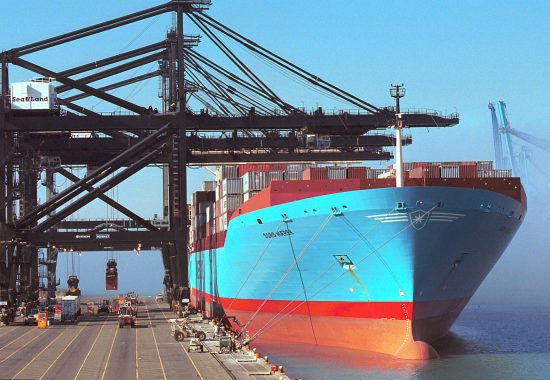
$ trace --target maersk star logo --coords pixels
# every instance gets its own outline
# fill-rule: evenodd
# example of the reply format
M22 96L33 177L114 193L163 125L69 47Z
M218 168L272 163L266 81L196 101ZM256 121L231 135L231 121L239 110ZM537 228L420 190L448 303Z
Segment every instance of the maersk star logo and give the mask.
M413 228L417 230L419 230L426 226L427 223L430 217L429 212L421 210L417 210L409 213L409 220Z
M410 212L398 212L372 215L368 215L365 217L382 223L408 223L417 230L424 228L428 222L441 223L448 223L453 222L465 216L465 214L439 211L435 211L431 212L423 210L418 210Z

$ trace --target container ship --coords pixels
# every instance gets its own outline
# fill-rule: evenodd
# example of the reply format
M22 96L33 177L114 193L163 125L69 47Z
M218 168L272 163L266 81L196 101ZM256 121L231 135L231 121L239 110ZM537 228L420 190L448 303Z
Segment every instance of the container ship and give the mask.
M211 317L226 318L246 340L279 341L342 347L384 353L407 359L430 359L438 356L430 344L445 335L507 246L523 221L527 209L525 193L519 178L514 178L510 170L494 170L490 161L477 162L402 162L402 186L396 186L394 164L386 169L351 166L320 166L312 164L226 165L218 168L216 181L204 182L202 190L194 193L191 206L189 273L192 305Z

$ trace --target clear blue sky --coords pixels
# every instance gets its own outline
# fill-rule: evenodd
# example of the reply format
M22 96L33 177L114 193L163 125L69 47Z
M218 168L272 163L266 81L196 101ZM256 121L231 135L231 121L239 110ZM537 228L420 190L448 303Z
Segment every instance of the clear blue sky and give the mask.
M403 107L425 107L446 112L460 112L461 124L451 129L414 130L414 144L405 150L405 160L491 160L493 156L490 116L487 106L489 101L504 100L508 103L509 116L515 128L550 140L548 94L550 86L550 1L427 1L417 2L395 1L295 1L217 0L211 5L210 15L275 52L323 78L376 105L390 105L389 84L397 81L405 83L407 92ZM8 49L159 4L155 1L130 2L97 0L93 2L75 1L23 1L6 3L0 26L0 49ZM53 69L60 70L161 40L171 23L171 15L167 14L122 29L44 52L33 54L25 58ZM118 190L118 199L146 217L161 212L160 170L153 168ZM251 56L245 54L251 65L261 73L285 99L297 106L335 108L349 107L280 79ZM527 253L520 246L506 254L502 264L498 264L486 287L479 290L499 288L509 269L519 261L523 262L518 270L533 274L536 281L541 261L550 266L549 256L524 258ZM140 104L161 107L157 96L158 82L155 78L142 86L116 92L117 96L126 97ZM103 281L103 270L82 270L83 290L100 289ZM133 278L142 278L151 266L140 258L129 263L135 270ZM156 266L159 280L141 281L142 291L157 291L162 273L159 257ZM196 190L208 173L199 170L190 172L190 190ZM91 215L103 216L110 211L94 205L79 213L80 217ZM529 217L534 225L550 222L547 217L532 207ZM198 49L207 56L219 58L209 42L204 41ZM81 103L100 111L113 110L110 106L95 101ZM26 80L30 74L22 70L11 71L11 81ZM532 155L543 166L549 155L534 149ZM196 29L187 21L185 30L196 34ZM544 196L549 190L546 178L541 187ZM138 75L153 68L148 66L134 73ZM145 190L143 196L135 190ZM532 241L530 234L525 241Z

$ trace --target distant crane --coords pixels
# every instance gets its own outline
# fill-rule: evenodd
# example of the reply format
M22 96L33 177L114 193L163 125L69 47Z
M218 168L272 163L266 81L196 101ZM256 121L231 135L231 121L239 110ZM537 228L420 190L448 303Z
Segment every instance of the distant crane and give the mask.
M495 165L497 169L501 169L512 168L513 175L522 177L527 181L527 161L537 169L542 171L536 161L531 158L529 144L550 153L550 141L517 130L512 128L508 119L506 103L498 100L497 104L490 102L488 106L491 112L493 131L493 138L495 154ZM520 140L520 149L518 153L515 152L512 136Z

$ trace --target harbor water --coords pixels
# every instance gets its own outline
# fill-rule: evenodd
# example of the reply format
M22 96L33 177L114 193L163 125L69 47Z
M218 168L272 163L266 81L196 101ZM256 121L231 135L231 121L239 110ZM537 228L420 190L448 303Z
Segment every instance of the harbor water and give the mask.
M467 306L453 326L449 335L433 345L440 354L440 359L429 361L405 361L383 355L358 351L325 347L276 344L265 346L258 345L258 349L269 352L272 362L283 362L287 372L291 378L298 378L306 380L327 379L502 379L550 379L550 305L477 305L473 304Z

